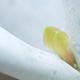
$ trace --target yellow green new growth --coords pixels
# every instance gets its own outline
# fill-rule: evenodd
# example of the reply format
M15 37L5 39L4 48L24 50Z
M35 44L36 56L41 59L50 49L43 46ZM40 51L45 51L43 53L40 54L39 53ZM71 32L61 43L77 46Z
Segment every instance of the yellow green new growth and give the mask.
M54 27L45 27L45 29L43 37L44 44L46 47L51 49L55 51L60 57L60 58L69 64L74 67L75 64L76 66L76 62L74 57L69 47L69 38L67 34Z

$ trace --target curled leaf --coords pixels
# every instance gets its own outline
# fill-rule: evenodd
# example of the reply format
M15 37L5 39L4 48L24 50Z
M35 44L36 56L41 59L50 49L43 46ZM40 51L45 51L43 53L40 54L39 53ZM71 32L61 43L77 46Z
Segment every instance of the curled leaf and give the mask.
M54 27L45 27L45 29L43 37L44 44L46 47L51 49L55 51L60 57L60 58L69 64L74 67L75 64L76 66L76 62L74 57L69 47L69 38L67 34Z

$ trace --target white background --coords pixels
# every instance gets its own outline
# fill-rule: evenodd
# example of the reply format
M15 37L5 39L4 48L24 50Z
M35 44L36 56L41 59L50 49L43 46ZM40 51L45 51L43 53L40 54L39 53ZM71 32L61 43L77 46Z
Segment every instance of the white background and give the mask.
M1 26L17 37L23 41L34 47L44 50L51 52L53 52L53 51L46 48L43 43L43 38L44 26L52 26L57 27L61 30L64 30L65 24L64 20L64 16L63 5L62 0L0 0L0 26Z

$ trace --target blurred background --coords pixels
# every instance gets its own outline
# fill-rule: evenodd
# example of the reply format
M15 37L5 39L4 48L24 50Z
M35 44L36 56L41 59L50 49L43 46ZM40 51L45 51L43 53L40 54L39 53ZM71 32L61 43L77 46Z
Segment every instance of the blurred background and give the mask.
M51 26L56 27L63 31L64 31L65 24L64 17L63 5L62 0L0 0L0 26L2 27L23 41L32 46L40 49L43 50L54 53L53 51L46 48L43 43L43 39L44 27L47 26ZM12 79L7 79L10 80Z

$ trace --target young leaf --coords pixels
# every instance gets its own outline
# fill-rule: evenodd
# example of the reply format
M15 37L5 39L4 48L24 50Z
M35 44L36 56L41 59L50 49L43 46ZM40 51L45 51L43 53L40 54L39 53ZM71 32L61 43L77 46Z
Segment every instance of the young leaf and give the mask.
M75 64L76 66L76 62L74 57L72 53L71 52L70 48L69 47L69 38L67 34L54 27L45 27L44 36L43 37L44 43L46 47L51 49L55 51L61 58L63 60L69 64L74 67Z

